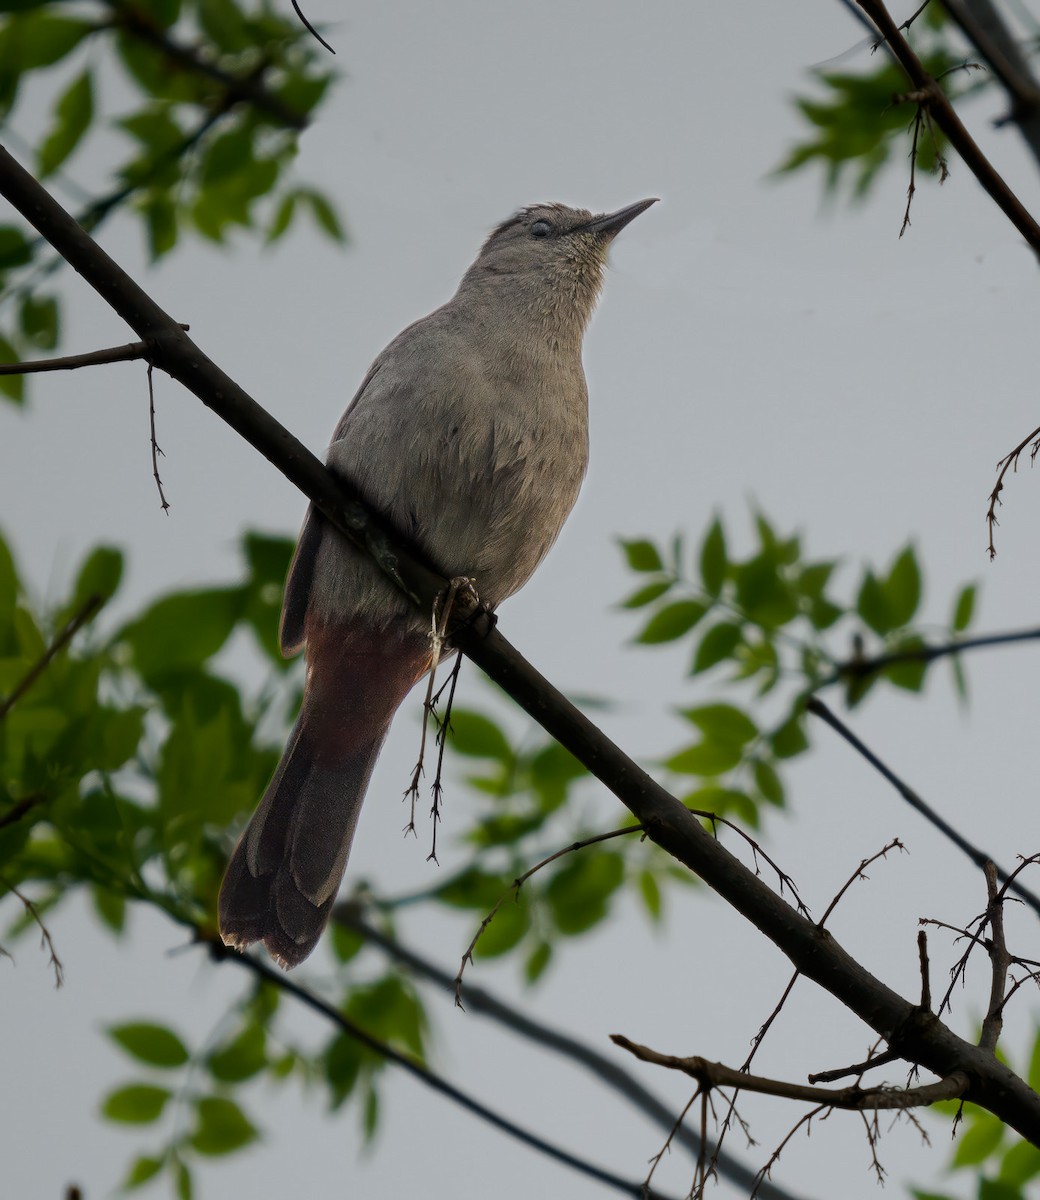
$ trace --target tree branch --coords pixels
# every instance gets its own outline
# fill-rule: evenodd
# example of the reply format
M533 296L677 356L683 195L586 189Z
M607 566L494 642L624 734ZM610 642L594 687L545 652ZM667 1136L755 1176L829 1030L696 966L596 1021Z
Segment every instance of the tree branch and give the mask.
M882 0L855 0L873 23L912 83L914 89L921 93L932 117L982 186L1027 242L1036 254L1040 257L1040 226L989 161L962 122L939 84L926 70L895 23Z
M91 595L84 603L39 659L18 683L7 697L0 699L0 721L4 720L17 702L23 697L46 670L50 663L69 643L75 635L96 613L104 602L104 598L98 595Z
M477 1100L412 1058L374 1036L333 1005L255 957L229 950L217 939L207 938L201 929L195 934L207 947L215 960L233 962L296 999L328 1020L343 1032L386 1060L401 1068L414 1078L515 1139L582 1174L637 1200L666 1200L662 1193L645 1193L640 1182L627 1180L587 1161L523 1128Z
M683 1072L697 1080L702 1087L709 1089L725 1087L848 1110L865 1111L881 1109L905 1109L930 1105L942 1100L955 1099L965 1095L969 1086L968 1076L962 1072L956 1072L936 1083L913 1088L898 1088L890 1087L862 1088L857 1085L836 1089L797 1084L749 1074L697 1056L683 1057L664 1054L632 1041L622 1035L612 1035L610 1040L643 1061Z
M510 1031L543 1049L552 1051L585 1069L600 1082L607 1085L645 1115L668 1130L674 1125L674 1113L616 1061L585 1043L531 1017L528 1013L506 1003L482 986L468 984L466 994L466 1012L495 1020ZM336 923L359 934L367 942L380 948L395 962L405 967L415 976L431 983L448 996L453 995L455 984L451 974L371 925L359 914L357 905L348 901L334 907L332 918ZM739 1187L751 1189L757 1174L727 1153L718 1162L719 1173ZM682 1126L673 1137L695 1155L700 1152L702 1142L695 1132ZM765 1200L796 1200L790 1193L778 1185L768 1183L759 1187L759 1195Z
M903 1056L942 1077L964 1070L970 1081L965 1098L988 1109L1027 1139L1040 1146L1040 1097L1007 1067L957 1035L870 974L827 931L821 931L720 845L680 803L640 768L509 645L487 614L469 609L469 623L452 632L452 641L628 807L653 841L694 872L777 945L800 970L864 1020ZM32 177L0 147L0 191L152 349L152 362L182 383L264 455L352 541L363 545L380 568L427 614L448 583L403 538L390 536L386 523L370 513L351 491L194 344L176 322L115 264Z

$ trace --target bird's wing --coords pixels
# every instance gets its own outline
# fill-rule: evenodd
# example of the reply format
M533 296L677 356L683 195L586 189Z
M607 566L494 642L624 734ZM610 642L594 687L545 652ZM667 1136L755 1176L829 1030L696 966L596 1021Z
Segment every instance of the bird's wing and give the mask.
M280 626L279 637L282 654L287 657L297 653L303 645L305 634L304 624L314 572L315 560L328 521L320 511L310 504L296 547L286 580Z

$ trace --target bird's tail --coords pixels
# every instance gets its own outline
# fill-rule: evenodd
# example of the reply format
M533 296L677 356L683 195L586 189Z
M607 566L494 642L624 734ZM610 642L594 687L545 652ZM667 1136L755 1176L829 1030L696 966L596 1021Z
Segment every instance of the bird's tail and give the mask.
M426 639L340 625L307 630L308 676L302 708L278 768L231 858L221 888L219 900L220 933L225 944L241 949L258 940L285 969L297 965L312 951L326 925L343 875L367 786L394 713L415 681L425 672L430 655Z

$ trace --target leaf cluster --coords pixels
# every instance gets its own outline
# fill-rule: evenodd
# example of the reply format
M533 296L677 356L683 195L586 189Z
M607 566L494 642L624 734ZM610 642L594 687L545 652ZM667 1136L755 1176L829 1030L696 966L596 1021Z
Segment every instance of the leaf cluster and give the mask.
M281 238L304 212L325 235L341 243L345 233L334 206L319 190L291 181L298 137L324 99L335 76L324 65L316 44L291 14L281 15L261 0L164 0L143 4L128 0L91 0L74 8L57 0L8 0L0 9L0 121L15 129L30 105L39 110L41 91L50 97L48 125L35 150L35 174L65 189L77 207L77 220L91 231L118 208L137 219L153 261L171 252L189 230L218 245L240 230L274 243ZM6 362L52 350L59 341L61 321L57 296L43 293L40 286L59 264L23 225L0 225L0 297L13 304L14 314L0 330L0 359ZM105 189L92 197L69 179L67 171L78 164L89 170L92 185ZM24 377L0 376L0 393L17 402L24 398ZM133 103L114 109L109 96L129 92Z
M818 164L823 170L824 193L835 197L847 185L852 199L861 200L867 196L883 168L893 160L901 164L911 149L916 104L903 98L908 90L906 75L883 51L871 56L869 69L856 71L813 70L818 96L795 96L794 103L809 129L809 136L793 146L775 172L783 176ZM927 73L941 82L952 99L962 99L993 82L986 75L968 83L968 76L957 69L964 66L964 54L940 5L930 5L916 20L911 31L917 53ZM946 147L942 133L929 123L927 135L917 138L917 165L921 174L941 175L937 168Z
M885 683L913 693L922 690L929 665L929 638L943 642L960 637L972 621L976 589L970 584L955 596L948 626L926 629L918 620L922 599L922 571L912 544L903 547L884 571L867 565L842 595L837 589L838 562L805 557L799 535L780 535L760 512L754 517L755 545L744 558L734 554L722 519L714 519L693 554L679 536L667 547L642 538L620 543L629 568L641 578L640 586L621 603L623 609L644 614L633 644L683 648L689 678L725 676L729 698L680 709L680 715L693 729L693 739L670 754L662 764L682 785L692 778L697 784L682 796L687 805L758 825L762 805L782 805L786 799L785 766L810 748L804 706L807 695L823 687L841 685L850 708L859 703L877 686ZM965 684L958 656L950 655L957 689L965 695ZM750 701L737 703L738 695L749 693Z

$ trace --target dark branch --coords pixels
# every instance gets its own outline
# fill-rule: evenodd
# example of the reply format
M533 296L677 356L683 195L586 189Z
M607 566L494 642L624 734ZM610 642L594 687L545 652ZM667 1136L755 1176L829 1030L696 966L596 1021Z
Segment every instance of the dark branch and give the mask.
M374 1036L333 1005L255 957L228 950L219 940L207 939L198 931L215 960L233 962L293 997L328 1020L344 1033L381 1057L397 1066L428 1087L521 1142L562 1164L617 1191L640 1200L666 1200L660 1193L644 1193L640 1182L627 1180L574 1155L523 1128L477 1100L412 1058Z

